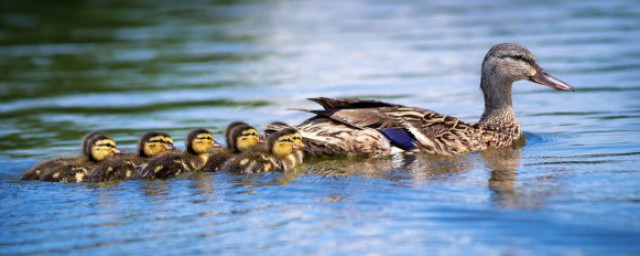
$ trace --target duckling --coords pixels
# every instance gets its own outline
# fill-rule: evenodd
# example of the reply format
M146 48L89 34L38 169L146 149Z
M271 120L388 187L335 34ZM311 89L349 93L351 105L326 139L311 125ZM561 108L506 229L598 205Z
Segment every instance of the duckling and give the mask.
M276 121L269 123L266 127L264 131L266 137L268 137L278 131L278 129L274 129L273 127L280 127L280 129L286 128L290 128L294 129L291 126L284 122L279 121ZM304 148L303 138L301 134L296 130L296 133L292 135L292 137L297 146ZM296 158L296 162L302 164L304 159L304 151L302 150L294 150L294 154Z
M294 129L290 128L271 134L268 140L268 151L258 149L245 152L230 159L225 163L221 169L232 172L245 173L251 173L275 171L288 171L302 163L297 161L294 151L302 149L303 144L295 142L293 138L297 131Z
M83 156L68 160L64 165L62 165L42 171L38 178L40 181L63 182L82 182L86 177L89 171L100 163L109 159L115 154L119 154L120 152L116 146L116 142L102 132L95 132L87 135L83 141L84 151L83 149L84 156Z
M220 167L230 158L234 155L236 155L251 149L258 145L260 141L259 136L259 132L253 127L241 122L234 122L226 129L225 136L227 145L227 149L216 149L209 151L209 160L202 169L202 171L213 172L220 170Z
M88 181L95 182L103 182L129 179L136 171L139 168L151 158L169 152L176 150L173 144L173 140L167 133L155 131L144 133L138 143L138 154L130 153L125 153L102 163L88 173Z
M70 157L60 157L48 160L41 163L29 169L22 174L21 180L38 180L40 175L45 172L58 168L62 166L80 162L87 156L83 155L84 156ZM82 148L83 154L85 153L89 138L96 135L104 133L98 131L94 131L87 134L83 137Z
M145 178L149 179L158 178L165 178L174 177L184 172L192 172L199 171L207 162L209 155L207 152L213 148L221 148L219 144L215 143L213 135L206 129L199 128L191 131L187 136L185 143L187 151L183 152L167 153L150 159L148 163L143 166L139 174L139 178Z

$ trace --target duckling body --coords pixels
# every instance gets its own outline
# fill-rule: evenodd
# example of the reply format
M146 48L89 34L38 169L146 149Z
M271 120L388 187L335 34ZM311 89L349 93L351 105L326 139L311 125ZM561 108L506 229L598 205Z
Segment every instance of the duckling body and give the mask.
M173 143L173 139L167 134L163 132L148 132L142 136L138 143L138 154L128 153L122 154L100 164L91 170L88 175L88 181L93 182L104 182L130 179L136 172L139 169L153 157L175 150Z
M227 149L214 149L208 152L209 154L209 159L201 171L212 172L219 171L224 163L232 157L241 153L252 149L258 145L259 141L259 134L256 129L244 123L238 122L233 122L227 129L225 133L225 137L227 145Z
M187 150L184 152L173 152L160 155L151 159L144 165L139 174L140 178L151 179L159 178L164 179L174 177L186 172L193 172L200 171L202 167L206 164L209 158L208 151L215 147L217 148L221 146L214 142L213 135L208 131L204 129L197 129L190 132L185 142Z
M516 44L498 44L490 49L483 61L481 85L485 100L485 112L477 123L466 123L454 117L440 114L430 110L377 101L360 99L343 99L317 98L309 99L322 106L325 110L307 111L317 115L295 127L302 135L307 146L305 153L312 156L348 156L375 157L389 155L394 149L442 155L456 155L478 150L507 147L517 141L521 135L521 129L513 111L511 93L513 81L527 80L562 91L574 91L573 87L549 75L538 65L533 56L527 49ZM282 129L276 126L270 129Z
M239 155L236 155L227 160L221 168L221 170L225 170L231 172L240 173L244 174L265 172L278 171L283 171L283 170L278 160L272 156L267 152L256 150L257 151L246 152Z
M85 159L85 157L61 157L59 158L51 159L38 164L24 172L20 180L39 180L40 175L46 172L50 172L50 171L61 167L66 165L81 164Z
M81 182L85 181L86 177L90 170L96 166L96 163L92 163L91 161L86 161L88 162L78 164L74 164L64 165L44 172L37 178L41 181L56 182Z
M253 150L248 151L233 157L226 162L221 169L231 172L242 173L254 173L276 171L289 171L303 163L298 161L294 152L300 148L292 138L298 133L293 129L285 129L270 135L267 148L268 150L259 147Z
M115 141L108 137L104 133L98 132L92 132L83 138L83 150L84 156L72 158L68 158L56 159L40 164L29 170L23 175L22 179L35 179L34 177L37 173L37 179L42 181L61 182L81 182L85 180L89 171L95 167L101 162L105 161L114 155L119 153L116 147Z
M122 156L118 156L116 159L112 159L98 165L97 165L88 172L87 177L87 181L92 182L103 182L116 181L130 179L135 173L139 166L145 163L145 159L142 158L135 154L130 153L126 153Z

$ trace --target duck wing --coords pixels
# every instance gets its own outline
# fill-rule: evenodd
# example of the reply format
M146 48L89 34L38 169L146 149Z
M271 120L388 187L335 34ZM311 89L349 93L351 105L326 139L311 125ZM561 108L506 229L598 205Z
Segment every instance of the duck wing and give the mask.
M419 148L433 149L438 152L445 149L433 142L444 138L452 140L464 135L462 131L467 131L471 126L456 118L440 114L430 110L407 107L377 101L353 99L339 100L325 98L313 99L326 109L309 111L321 117L328 118L337 122L361 129L369 128L377 130L390 140L393 145L406 150L413 150Z
M322 106L325 110L334 109L359 109L366 108L389 107L402 107L402 105L393 104L375 100L363 99L356 98L336 99L329 98L325 97L319 97L317 98L308 98L308 100L312 101Z

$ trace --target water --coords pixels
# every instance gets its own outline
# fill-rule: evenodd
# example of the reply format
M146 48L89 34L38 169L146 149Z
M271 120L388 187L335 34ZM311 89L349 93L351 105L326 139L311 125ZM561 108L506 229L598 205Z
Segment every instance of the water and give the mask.
M640 254L640 102L640 5L635 1L455 1L444 3L402 1L236 1L174 3L147 1L98 2L80 1L52 2L16 1L0 3L0 226L0 254L142 254L154 251L170 254L202 253L211 254L408 254ZM332 160L312 162L300 173L252 175L193 174L166 181L132 181L110 184L67 184L18 181L23 170L52 156L76 154L83 133L99 129L110 133L124 149L132 150L142 132L157 129L169 132L180 144L189 128L206 127L219 138L227 123L240 119L257 126L275 120L297 123L310 116L286 108L314 108L306 97L371 97L454 115L470 122L479 119L484 101L478 89L481 59L492 44L515 41L528 47L547 71L577 87L576 93L564 93L526 82L514 84L514 105L527 142L509 149L493 150L456 157L411 156L377 160Z

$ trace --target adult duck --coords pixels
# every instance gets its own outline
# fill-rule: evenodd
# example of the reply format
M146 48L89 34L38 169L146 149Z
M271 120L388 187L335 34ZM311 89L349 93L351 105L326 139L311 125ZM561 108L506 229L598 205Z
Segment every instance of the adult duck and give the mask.
M539 66L531 52L518 44L504 43L493 46L486 55L482 64L482 75L480 87L484 95L485 103L484 113L477 123L465 123L457 118L440 114L430 110L410 107L378 101L358 99L343 99L317 98L309 99L323 106L324 110L308 111L317 115L294 127L302 134L306 147L305 154L312 156L334 156L345 155L350 156L373 157L391 154L393 148L442 155L456 155L493 147L498 148L509 146L520 138L521 130L512 106L512 84L517 81L526 80L553 88L560 91L575 91L572 86L553 77L547 73ZM267 128L276 129L286 128L275 125Z

